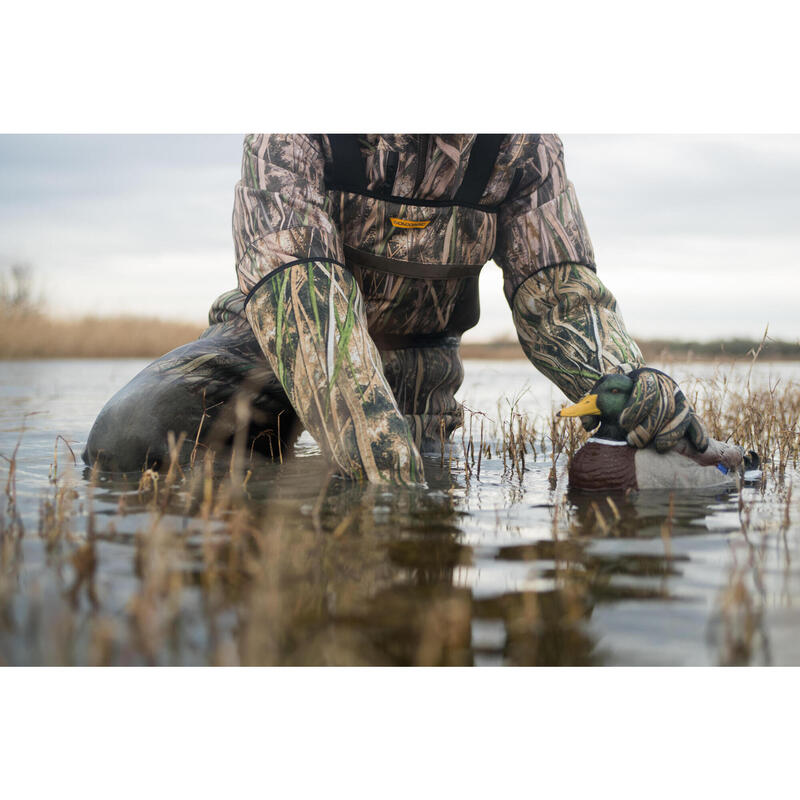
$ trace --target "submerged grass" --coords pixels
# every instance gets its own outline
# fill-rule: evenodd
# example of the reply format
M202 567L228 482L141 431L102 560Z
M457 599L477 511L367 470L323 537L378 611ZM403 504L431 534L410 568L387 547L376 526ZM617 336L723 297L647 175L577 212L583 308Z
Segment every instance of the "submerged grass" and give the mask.
M672 495L646 506L630 497L570 498L565 492L565 467L587 436L577 421L525 414L520 396L501 403L495 416L466 408L463 430L426 464L431 490L392 490L343 482L313 460L280 456L281 463L265 462L243 445L223 455L202 448L196 435L190 433L191 459L183 464L184 435L170 438L170 462L162 472L147 470L127 481L80 468L66 440L55 440L49 481L33 524L17 492L18 447L5 458L4 506L0 512L0 661L11 664L446 664L591 664L614 660L594 639L589 622L598 603L677 602L676 583L689 560L678 545L698 514L692 504ZM689 387L692 401L716 438L731 439L760 454L768 480L757 490L739 490L736 524L726 533L730 557L706 627L707 643L720 664L772 663L767 616L777 603L792 603L793 505L791 479L797 470L800 389L790 382L757 387L723 372L713 381ZM536 587L475 596L468 583L479 555L463 538L464 495L480 497L484 486L497 483L513 503L523 498L527 481L536 474L546 475L548 524L533 543L502 547L497 557L508 563L528 562L537 579ZM600 542L645 540L661 543L662 551L606 553ZM777 569L787 588L782 600L770 589ZM496 509L496 531L506 537L509 524Z

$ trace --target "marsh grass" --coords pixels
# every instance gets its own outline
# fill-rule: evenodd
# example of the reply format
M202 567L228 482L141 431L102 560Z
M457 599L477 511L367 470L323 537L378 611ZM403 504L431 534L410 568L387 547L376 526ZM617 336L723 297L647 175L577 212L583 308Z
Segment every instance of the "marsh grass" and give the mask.
M197 338L203 326L146 317L124 316L109 318L90 316L79 319L60 319L30 310L12 311L0 314L0 359L71 358L105 358L156 357Z
M547 418L519 411L522 395L499 402L496 418L462 405L464 413L464 423L460 431L461 457L455 461L456 469L463 469L467 481L473 474L479 478L482 460L494 457L502 459L504 477L522 483L526 469L526 461L535 462L550 460L549 481L552 489L556 488L559 459L564 454L569 462L589 436L575 419L559 419L555 407ZM445 462L446 443L442 440L442 467ZM452 452L448 462L452 470Z
M492 653L473 638L474 621L501 620L506 635L502 659L511 664L590 664L606 659L585 628L597 603L672 600L686 557L676 550L676 537L686 535L692 513L673 495L646 513L634 498L610 496L578 501L564 493L566 467L587 436L577 421L524 413L521 396L502 401L494 415L464 407L463 427L428 469L436 490L391 490L347 484L328 469L317 473L313 496L295 494L294 485L308 479L303 458L264 461L240 438L230 452L216 453L203 446L197 433L170 437L167 468L123 480L80 468L68 442L56 437L47 489L42 493L35 525L26 524L17 491L19 443L5 462L4 506L0 512L0 658L7 663L76 664L470 664ZM740 489L737 500L738 527L728 535L729 558L707 626L707 643L721 664L772 663L767 617L776 601L767 588L777 568L789 587L791 554L796 551L791 478L797 471L800 392L792 382L759 387L722 371L714 380L689 387L692 401L714 437L736 441L760 454L767 480L757 489ZM536 473L548 476L550 536L534 545L506 548L502 557L549 565L540 573L549 588L477 599L458 577L475 567L475 550L462 542L458 496L495 480L523 499L526 483ZM602 555L595 543L642 538L661 540L664 554ZM783 602L791 605L792 592L788 587Z

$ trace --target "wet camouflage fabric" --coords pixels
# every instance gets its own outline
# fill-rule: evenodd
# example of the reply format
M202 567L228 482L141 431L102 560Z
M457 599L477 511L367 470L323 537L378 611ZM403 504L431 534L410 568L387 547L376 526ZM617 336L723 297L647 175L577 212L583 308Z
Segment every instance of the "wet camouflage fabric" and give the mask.
M415 446L430 450L440 446L442 436L449 437L462 421L464 412L454 396L463 381L464 372L459 350L459 337L449 337L441 345L380 351L384 374L401 411L410 427ZM218 398L223 387L230 392L230 382L236 384L252 372L254 382L266 375L261 391L283 401L287 416L292 409L276 375L265 361L261 350L244 312L244 295L238 290L232 290L217 298L209 313L209 328L201 335L201 339L210 336L217 338L219 329L224 330L231 347L241 358L240 364L247 363L247 369L240 368L241 377L237 379L230 374L223 376L216 375L216 361L192 365L195 372L190 375L182 368L175 372L174 379L181 380L181 375L186 374L189 383L209 386L209 397ZM170 372L172 368L165 365L164 372ZM217 392L217 382L222 384Z
M240 455L246 448L277 459L290 448L300 430L293 410L279 382L267 363L247 320L232 313L223 321L216 321L196 340L176 348L150 364L117 392L104 406L91 429L83 456L87 464L118 472L136 472L147 467L162 468L171 462L170 434L178 441L181 433L186 434L180 457L193 461L208 449L220 454L238 445Z
M263 353L244 311L244 297L237 289L218 298L211 308L208 328L197 340L182 346L151 363L105 405L92 428L84 455L85 461L113 471L134 472L146 466L160 467L170 461L169 434L186 433L182 456L194 459L196 448L223 453L236 443L275 459L287 453L303 428L278 378ZM461 407L453 398L464 376L456 337L450 337L439 345L380 352L384 373L417 448L440 450L442 436L448 437L461 422ZM290 270L307 270L304 265Z
M594 383L605 373L626 372L644 363L640 350L627 332L614 297L592 270L583 265L568 264L541 271L524 282L511 298L513 318L521 345L534 366L551 380L574 402L589 392Z
M446 439L463 423L463 409L454 397L464 378L463 365L459 354L458 339L454 337L448 344L436 347L410 348L381 352L384 374L410 427L413 440L423 450L439 449L442 439Z
M626 438L629 444L638 448L644 447L652 441L659 452L667 452L686 436L699 451L704 452L710 444L705 429L674 380L660 371L645 368L634 373L636 378L631 397L620 415L620 424L628 433Z
M352 275L335 263L317 261L283 270L273 275L250 299L246 312L254 332L299 418L326 454L346 475L375 482L414 483L424 480L421 459L410 430L384 375L380 354L368 333L363 302L358 286Z

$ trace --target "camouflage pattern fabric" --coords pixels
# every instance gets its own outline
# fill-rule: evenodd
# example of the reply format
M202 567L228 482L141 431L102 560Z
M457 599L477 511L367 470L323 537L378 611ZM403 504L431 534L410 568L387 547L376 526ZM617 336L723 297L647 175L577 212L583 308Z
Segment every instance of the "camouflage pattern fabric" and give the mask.
M344 257L340 234L331 216L332 198L326 195L323 182L324 162L320 144L315 137L286 135L246 136L243 155L242 176L235 189L233 220L233 231L240 290L246 295L262 277L292 261L320 258L330 258L343 262Z
M462 423L463 409L454 397L465 377L459 350L459 337L451 336L440 344L380 351L384 374L399 407L411 429L413 441L418 449L431 450L440 448L442 435L446 438ZM265 360L244 311L244 295L237 289L222 294L213 304L209 314L209 328L200 336L201 340L210 336L219 341L219 331L223 330L229 347L239 356L239 363L247 363L253 375L248 382L260 382L263 392L282 402L287 418L294 419L292 407L276 375ZM220 391L215 391L217 382L224 378L226 392L230 392L230 383L237 384L251 373L245 371L237 381L229 372L225 376L217 375L217 363L210 364L208 369L204 364L194 363L194 372L189 373L184 365L174 373L177 379L209 387L209 400L220 396ZM159 368L167 375L170 371L163 365ZM168 354L156 364L170 358Z
M475 321L464 323L455 315L465 283L461 278L436 278L436 268L457 265L481 265L492 257L503 270L505 290L523 348L533 364L575 401L604 373L630 370L643 364L641 353L627 332L613 296L597 277L591 241L572 185L567 181L561 141L554 135L509 134L505 136L478 207L451 204L464 177L476 135L365 134L360 140L368 191L384 196L327 190L324 177L333 155L328 135L257 135L245 139L242 175L235 194L234 230L240 291L246 295L258 287L258 302L249 305L247 315L262 347L293 402L306 404L309 428L342 468L374 480L392 478L399 464L408 462L410 472L398 471L399 480L412 480L413 456L406 457L408 433L392 416L393 410L369 355L368 338L379 335L459 333ZM342 286L344 264L356 281L334 297L358 312L360 334L350 339L340 357L351 369L322 368L323 360L293 390L296 364L307 362L294 356L287 361L278 357L277 330L279 299L266 297L278 288L295 287L294 311L283 317L281 330L298 353L319 351L323 344L314 335L297 280L303 269L293 268L277 282L266 277L294 261L330 271L332 282ZM633 439L641 446L658 434L662 446L683 430L686 418L670 397L646 391L647 402L639 406ZM347 376L370 389L375 406L356 411L352 404L326 417L330 407L310 398L321 392L338 393L324 381ZM449 389L440 399L425 396L433 406L411 425L417 444L430 435L436 416L448 431L459 424ZM413 384L414 353L399 351L383 365L400 391ZM430 278L408 277L368 268L371 256L430 266ZM373 414L386 454L367 454L365 435L359 440L354 431L367 431ZM428 223L422 228L396 228L391 218ZM325 300L312 289L306 303L316 297L316 314ZM453 360L443 356L443 375L454 368ZM292 332L285 326L296 318L300 327ZM460 384L460 366L450 376ZM343 304L340 321L350 319ZM655 388L669 393L662 381ZM352 367L366 370L357 377Z
M459 339L454 337L446 344L437 347L409 348L381 352L384 374L411 429L412 437L417 447L424 451L440 450L442 439L448 439L455 429L461 426L463 421L463 409L453 396L463 382L464 372L459 352Z
M246 312L254 332L299 418L326 454L346 475L371 481L410 484L424 480L421 459L408 425L385 378L379 352L368 332L361 293L353 276L337 264L318 261L285 269L271 276L250 299Z
M364 268L350 258L347 263L348 269L355 276L364 299L368 327L372 334L409 335L423 335L441 333L450 329L455 310L461 297L464 281L458 278L440 279L417 279Z
M530 277L545 268L568 264L581 264L593 270L596 268L593 248L573 186L566 178L562 146L559 138L554 136L541 136L536 149L537 157L534 163L540 171L538 178L531 164L516 192L501 205L498 214L498 234L493 258L504 271L504 290L509 304L520 286Z
M325 171L333 156L327 135L255 135L245 138L241 179L235 191L233 227L240 292L250 296L246 315L266 356L304 424L345 473L373 480L414 481L422 477L416 446L451 432L461 421L453 395L464 375L453 347L396 350L384 357L383 370L371 335L457 334L475 321L459 321L455 311L465 291L462 278L435 277L435 267L455 265L481 266L492 257L498 240L498 215L492 207L511 200L516 204L506 220L527 215L531 218L505 233L506 285L515 288L529 275L569 256L593 266L591 247L577 203L564 175L560 141L554 136L519 134L505 136L478 208L461 205L434 205L452 200L466 172L475 134L424 135L370 134L361 139L368 189L391 194L392 200L325 189ZM373 269L360 262L358 253L431 266L431 278L411 278ZM424 228L399 228L391 224L391 217L428 223ZM423 390L422 377L439 375L436 391ZM411 424L404 420L390 389L392 383ZM537 245L519 247L523 234L537 239ZM393 176L388 168L392 154L397 162ZM238 302L232 294L217 306Z
M573 402L591 392L593 384L605 374L621 372L636 378L631 399L620 417L620 424L628 433L627 442L638 449L652 443L660 453L673 448L685 435L701 453L709 446L705 429L674 380L665 374L645 367L640 350L627 332L615 299L593 271L582 265L569 264L544 270L523 283L512 298L513 317L521 345L531 362L558 386ZM599 417L581 418L586 429L591 430L599 426Z
M83 457L87 464L118 472L136 472L148 466L159 468L170 462L170 433L177 437L186 433L182 457L191 461L207 448L221 454L237 442L276 459L288 452L300 430L290 403L277 378L269 367L246 319L237 312L244 299L238 291L222 298L214 305L208 329L196 340L176 348L147 366L106 403L92 426Z
M583 265L569 264L543 270L526 280L511 298L513 318L521 345L534 366L551 380L574 402L586 394L602 375L615 372L627 372L644 364L640 350L627 332L614 297L592 270Z
M226 292L221 295L213 302L208 315L209 328L200 337L208 335L213 326L222 323L233 321L239 321L246 324L246 319L244 311L246 297L237 289L233 289Z
M476 134L367 134L360 138L368 195L328 189L325 175L333 157L329 135L249 135L244 142L241 179L235 189L233 224L238 290L226 293L212 306L209 331L190 349L156 362L155 372L212 396L227 397L236 381L215 371L219 357L203 360L201 343L228 329L241 336L247 359L233 359L257 377L255 392L287 403L343 473L372 481L410 483L424 480L418 448L451 433L462 419L453 395L464 377L456 346L461 333L477 321L475 313L464 313L470 278L452 277L453 268L478 268L492 258L503 270L505 291L524 350L532 362L574 401L604 372L630 369L642 365L641 353L626 332L614 298L595 275L594 251L573 188L566 178L561 141L554 135L506 134L478 205L452 203L466 173ZM436 347L386 346L380 354L373 338L385 342L395 336L438 336ZM663 428L670 401L648 402L641 407L656 408L665 442L684 422ZM425 271L413 277L373 268L382 258ZM417 228L393 225L391 218L426 224ZM632 411L636 429L652 430Z
M481 266L491 258L496 237L496 214L472 208L457 206L446 207L409 205L352 193L342 193L337 206L338 220L345 244L356 249L401 261L408 261L436 265L460 264ZM392 217L428 223L424 228L401 229L391 224Z
M389 154L398 155L397 173L389 190L393 197L409 197L409 204L325 189L325 166L333 157L327 135L252 135L245 138L241 178L235 190L233 229L239 286L244 295L272 271L294 261L329 258L344 264L344 246L379 256L432 265L469 264L481 266L494 255L503 268L509 296L528 277L542 268L568 261L595 266L591 243L573 190L566 178L561 141L554 135L509 134L504 139L478 209L462 206L419 206L417 202L445 203L453 199L465 174L475 134L429 135L369 134L361 142L367 173L368 192L386 189ZM404 229L391 226L390 217L430 222L424 229ZM418 183L423 156L422 180Z
M662 453L672 449L685 435L699 451L703 452L708 448L709 440L705 429L674 380L662 372L644 367L631 375L636 378L631 397L620 415L620 424L628 433L626 438L629 444L638 448L644 447L652 441L656 449Z
M235 289L220 296L211 307L208 327L198 339L171 351L149 365L109 400L93 425L84 454L85 462L118 472L135 472L146 466L159 467L169 463L169 434L187 433L182 456L191 457L197 441L201 447L224 453L238 438L251 450L276 459L285 457L303 427L277 375L268 362L244 312L244 295ZM416 448L440 451L442 437L449 437L462 420L461 406L453 398L464 376L456 337L449 337L437 346L380 351L383 372ZM380 463L389 457L396 444L391 438L376 460ZM390 478L396 481L407 479L403 473ZM293 315L287 314L284 320L291 327ZM421 466L417 481L423 478Z

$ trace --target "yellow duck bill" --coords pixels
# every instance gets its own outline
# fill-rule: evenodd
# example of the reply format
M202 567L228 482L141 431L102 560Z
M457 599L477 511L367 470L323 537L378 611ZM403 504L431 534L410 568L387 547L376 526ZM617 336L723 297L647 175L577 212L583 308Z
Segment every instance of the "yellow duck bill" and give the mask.
M586 396L575 404L561 409L559 413L559 417L577 417L585 415L601 415L602 413L597 405L597 394L591 394Z

